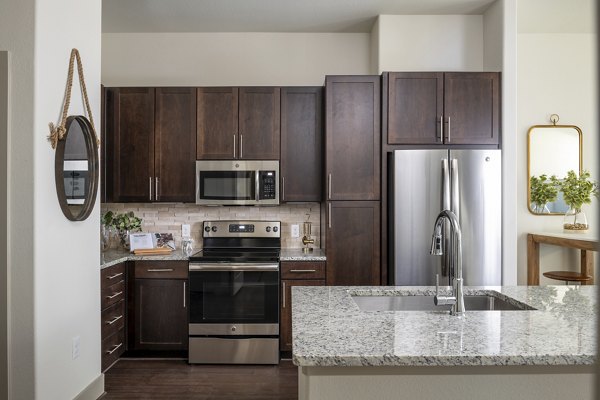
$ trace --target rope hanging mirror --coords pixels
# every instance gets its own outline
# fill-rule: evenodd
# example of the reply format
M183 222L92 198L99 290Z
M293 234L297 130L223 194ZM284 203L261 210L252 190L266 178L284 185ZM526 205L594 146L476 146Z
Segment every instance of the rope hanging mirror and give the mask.
M66 218L72 221L83 221L89 216L94 206L97 194L99 170L98 150L100 143L95 128L85 83L82 63L78 50L74 48L71 52L63 107L59 124L49 123L50 132L48 139L52 147L56 150L55 159L55 180L58 200L62 211ZM81 115L68 115L70 105L75 61L77 66L79 80L85 107L88 117Z

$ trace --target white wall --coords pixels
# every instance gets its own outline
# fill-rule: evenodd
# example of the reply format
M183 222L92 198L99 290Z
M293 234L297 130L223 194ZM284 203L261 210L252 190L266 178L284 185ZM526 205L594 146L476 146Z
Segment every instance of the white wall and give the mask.
M10 157L9 207L10 315L10 394L13 399L68 399L74 397L100 377L99 204L87 221L74 223L66 220L58 204L54 182L54 151L46 140L49 121L57 122L63 99L70 49L77 46L82 54L90 100L95 115L99 119L101 1L55 0L24 0L17 2L3 2L0 11L0 48L11 51L12 67L10 101L9 153ZM79 87L75 85L70 114L83 113ZM71 343L74 336L81 337L81 356L76 360L71 360Z
M8 244L8 225L7 221L8 213L8 188L7 184L8 174L8 153L7 149L8 125L8 121L9 65L10 67L9 54L7 51L0 51L0 400L8 397L8 320L8 260L7 256Z
M577 125L583 130L583 167L591 171L593 179L600 180L600 175L597 167L598 157L598 112L596 47L597 35L586 33L518 33L518 73L519 77L518 96L518 157L517 161L518 175L518 230L519 236L518 247L519 283L526 284L526 234L531 231L562 230L563 216L537 216L530 214L527 208L527 131L531 125L542 124L550 124L549 115L556 112L561 118L559 123ZM579 266L578 252L557 247L541 245L540 260L542 272L553 269L563 269L578 270ZM592 205L583 206L593 231L598 232L598 199L593 198ZM540 276L540 284L557 284L558 282Z
M106 86L149 86L231 86L274 85L288 86L301 85L323 85L325 75L342 74L368 74L370 70L370 35L366 33L145 33L126 34L102 34L102 83Z
M483 17L479 15L380 15L378 19L379 24L378 73L385 71L481 71L483 67Z

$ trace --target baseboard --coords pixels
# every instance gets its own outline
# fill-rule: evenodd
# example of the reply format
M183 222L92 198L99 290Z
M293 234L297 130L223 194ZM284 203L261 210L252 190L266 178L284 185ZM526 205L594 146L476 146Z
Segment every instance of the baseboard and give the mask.
M75 400L96 400L104 395L104 374L101 374L93 381L82 391L73 399Z

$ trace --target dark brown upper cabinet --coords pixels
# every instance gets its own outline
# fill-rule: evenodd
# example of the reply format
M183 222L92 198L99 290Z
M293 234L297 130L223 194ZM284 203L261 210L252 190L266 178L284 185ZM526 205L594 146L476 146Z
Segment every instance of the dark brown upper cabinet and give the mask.
M107 202L148 202L157 201L180 202L193 202L195 193L194 178L194 171L196 140L196 91L192 88L106 88L106 138Z
M280 89L273 87L243 87L241 88L199 88L197 105L197 159L243 159L278 160L280 149Z
M499 145L500 93L500 74L484 72L456 72L454 73L389 73L387 90L388 102L388 116L387 139L388 145Z
M380 285L380 201L334 201L327 203L326 218L327 268L326 266L327 285Z
M305 202L319 202L322 198L322 153L323 146L322 103L323 87L288 87L281 89L281 162L280 166L281 184L280 194L282 202L294 201Z
M325 136L326 140L326 180L325 187L327 200L378 200L380 196L380 76L326 76L326 110L325 114L326 124Z

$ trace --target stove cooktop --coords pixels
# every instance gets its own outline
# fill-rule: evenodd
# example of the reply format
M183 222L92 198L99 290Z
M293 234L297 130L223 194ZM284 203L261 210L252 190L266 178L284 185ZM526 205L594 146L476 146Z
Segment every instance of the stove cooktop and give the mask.
M263 249L250 249L246 248L242 249L237 249L228 248L224 249L204 249L189 257L189 262L222 263L240 263L263 262L279 262L279 257L280 253L279 249Z

